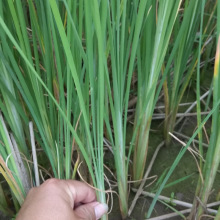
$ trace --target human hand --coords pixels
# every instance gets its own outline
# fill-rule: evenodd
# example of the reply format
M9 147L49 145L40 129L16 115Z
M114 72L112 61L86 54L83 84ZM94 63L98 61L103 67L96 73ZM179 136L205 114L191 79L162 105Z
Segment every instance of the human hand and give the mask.
M16 220L96 220L100 218L104 214L107 212L108 208L106 204L102 204L96 201L96 195L93 189L81 182L72 180L67 180L49 179L40 186L30 190L17 216Z

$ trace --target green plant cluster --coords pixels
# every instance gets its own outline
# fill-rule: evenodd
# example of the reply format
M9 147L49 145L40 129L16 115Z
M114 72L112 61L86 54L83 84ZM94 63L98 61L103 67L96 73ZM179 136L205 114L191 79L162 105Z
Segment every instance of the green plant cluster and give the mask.
M168 151L171 139L170 133L174 132L181 101L190 83L194 86L197 96L196 110L197 118L197 129L186 145L180 152L173 164L160 179L160 185L156 185L156 195L147 213L147 219L151 216L155 204L163 188L194 138L198 135L200 160L199 165L202 174L195 193L201 200L202 204L195 199L190 216L191 220L202 216L219 166L220 158L220 120L219 116L220 92L219 64L220 42L220 1L213 0L63 0L0 0L0 174L10 187L7 192L4 182L0 183L0 210L11 217L16 215L30 188L38 185L47 178L73 179L80 178L97 188L97 197L100 202L106 203L106 191L110 184L107 178L104 159L106 148L113 153L121 215L124 220L128 214L128 199L129 195L128 178L131 174L135 187L139 186L143 178L148 154L150 129L155 107L161 97L164 103L164 140ZM210 87L205 110L211 109L204 119L201 115L201 84L206 78L206 72L214 68L213 81ZM208 151L205 161L202 143L203 137L202 128L212 115L212 126ZM133 125L132 135L127 131L131 120ZM187 178L183 177L180 182Z

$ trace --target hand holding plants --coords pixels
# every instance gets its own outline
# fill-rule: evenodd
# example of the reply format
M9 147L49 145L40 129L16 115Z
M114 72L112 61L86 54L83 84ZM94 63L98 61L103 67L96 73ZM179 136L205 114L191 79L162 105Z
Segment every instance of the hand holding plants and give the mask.
M52 220L60 219L67 220L71 219L74 220L84 220L82 219L94 220L99 219L103 214L107 212L107 204L102 204L96 201L96 195L94 190L85 184L78 181L66 180L51 179L43 183L40 187L34 188L29 192L27 197L16 219L17 220L45 220L43 219Z

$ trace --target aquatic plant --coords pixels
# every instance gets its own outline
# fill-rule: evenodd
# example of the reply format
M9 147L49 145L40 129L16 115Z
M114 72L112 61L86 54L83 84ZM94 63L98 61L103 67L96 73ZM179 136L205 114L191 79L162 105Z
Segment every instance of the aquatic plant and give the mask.
M211 110L205 119L201 118L200 93L200 77L211 63L209 58L213 56L214 41L216 28L219 36L219 15L220 5L219 1L202 1L162 0L136 0L132 1L84 0L77 1L67 0L24 1L20 0L0 1L0 172L5 182L0 183L0 210L12 217L18 212L30 188L38 185L48 178L72 179L76 178L85 181L96 189L98 200L106 203L106 192L113 192L107 179L105 169L105 153L104 142L108 145L108 150L112 151L114 159L111 166L115 168L121 215L124 220L128 216L129 180L136 186L144 183L143 176L148 154L149 139L152 119L159 95L163 96L165 101L165 137L168 145L170 140L168 134L173 131L179 105L190 81L194 79L196 83L197 101L197 119L198 128L176 158L170 169L159 177L156 186L157 191L147 215L149 218L159 196L170 176L194 138L199 134L200 154L203 155L202 142L202 128L212 114L212 131L210 144L205 165L200 158L200 169L203 169L204 183L199 179L196 195L206 204L219 162L219 129L218 111L220 100L218 89L219 85L219 45L217 48L213 86L213 104L210 100L212 96L211 91L205 108L212 104ZM128 131L128 126L134 115L132 135ZM194 207L199 206L198 217L203 214L202 208L195 200ZM129 108L132 102L135 107L133 116ZM189 177L189 175L169 184L175 184ZM206 62L202 71L201 60ZM6 181L10 189L4 188ZM216 7L219 7L216 19ZM206 9L210 16L205 16Z

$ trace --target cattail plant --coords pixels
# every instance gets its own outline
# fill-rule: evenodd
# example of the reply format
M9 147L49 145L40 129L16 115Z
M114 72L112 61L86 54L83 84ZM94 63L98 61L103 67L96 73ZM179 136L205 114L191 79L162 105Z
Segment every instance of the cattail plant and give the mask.
M106 121L106 127L107 127L114 154L116 172L117 176L120 206L121 214L124 219L128 213L128 188L127 183L130 153L126 154L127 121L128 111L127 113L129 99L130 89L133 72L135 68L137 52L142 27L148 14L149 6L144 0L141 0L139 3L124 1L120 4L118 0L116 4L113 0L107 10L108 18L107 28L109 35L108 42L109 49L108 53L110 58L111 68L109 68L108 94L111 118L107 114ZM110 118L112 119L113 129L111 129L111 123ZM111 88L113 89L111 94Z
M142 34L140 40L141 42L138 49L137 58L137 70L138 84L137 105L135 115L135 123L134 128L135 142L133 162L133 179L137 181L142 179L146 161L148 149L149 134L152 116L155 104L155 95L157 84L161 71L162 66L167 50L174 24L182 1L163 1L147 1L147 11L148 15L142 30Z
M121 215L123 219L127 218L129 193L128 180L131 171L135 185L139 184L143 177L148 152L150 127L155 105L162 88L164 85L165 111L165 128L166 134L173 129L179 103L197 66L197 91L200 91L200 56L205 51L202 42L213 43L213 32L215 28L215 11L217 0L213 6L208 0L206 6L211 11L211 15L204 24L204 29L200 23L203 17L201 6L200 1L164 0L140 0L136 1L98 0L46 0L42 1L32 0L0 0L0 172L11 191L7 194L0 182L0 210L12 217L16 215L9 207L18 212L30 188L38 185L46 179L52 177L63 179L72 179L77 178L87 182L96 189L98 201L106 203L106 192L109 182L104 171L105 156L103 142L107 142L113 153L117 182ZM219 160L216 155L219 154L218 115L216 110L220 102L218 95L218 75L219 46L216 55L214 81L214 95L213 108L207 117L201 122L199 97L197 93L198 128L186 146L182 149L159 187L148 214L150 216L159 194L193 139L201 130L204 124L214 111L211 141L204 169L204 185L199 181L197 194L205 204L211 188ZM132 135L128 133L129 103L131 97L135 92L137 101ZM211 48L205 56L209 57L213 54ZM199 26L203 34L197 37ZM202 210L199 206L198 216L202 216ZM134 83L132 88L132 79L138 79Z
M200 204L196 198L194 201L194 206L191 212L190 217L195 218L201 218L204 213L204 210L202 205L206 205L208 201L212 188L220 162L220 150L219 143L220 139L219 126L219 105L212 117L212 129L209 146L203 170L203 174L204 180L199 179L196 191L196 194L201 202ZM220 4L218 1L217 22L217 43L215 61L214 69L213 88L213 105L217 105L220 99L219 86L219 77L220 71L219 67L220 57L220 31L219 27L220 17Z
M197 198L195 198L193 206L190 214L189 219L200 219L204 212L204 205L206 205L210 194L219 164L219 147L218 141L219 137L218 130L219 124L218 115L220 100L218 92L219 84L218 86L219 81L218 76L219 78L219 51L220 46L219 31L219 27L217 27L217 37L218 41L217 46L215 60L213 86L213 107L209 113L204 119L204 120L198 123L198 127L188 142L180 152L176 158L174 162L160 186L152 203L149 210L147 217L150 217L154 206L158 197L175 168L192 142L195 137L200 133L203 127L210 117L212 115L212 129L210 141L208 150L203 169L203 177L204 178L203 182L199 176L198 186L197 184L196 194ZM205 1L203 1L201 6L201 22L200 27L202 31L203 12L205 5ZM202 44L202 34L200 37L198 56L200 56L201 52ZM200 59L198 59L197 74L199 74L200 64ZM218 219L219 214L218 212L215 219ZM219 12L217 19L219 23ZM219 1L218 3L218 10L219 8ZM197 86L197 91L199 88ZM200 111L197 112L200 114Z
M195 62L197 59L197 49L194 45L197 37L196 35L200 19L199 18L200 6L199 1L191 1L185 3L183 13L182 15L179 14L174 30L174 38L179 40L178 49L174 48L173 47L173 51L175 50L175 54L173 53L173 64L169 71L168 66L164 72L167 76L163 86L165 107L165 117L164 131L166 142L167 147L170 143L171 135L170 137L169 132L173 132L177 111L178 113L178 107L181 100L194 71L195 67L196 67ZM189 59L192 61L189 64ZM175 44L178 41L174 41Z
M175 38L180 40L178 49L174 48L171 53L173 58L173 66L168 71L169 67L168 65L163 73L168 76L165 81L163 86L165 107L165 116L164 133L167 147L170 143L170 137L169 132L173 132L174 126L175 126L176 116L182 98L196 68L198 63L198 56L199 46L197 42L197 34L198 26L200 22L200 16L201 6L198 1L190 1L187 6L187 2L185 3L182 18L179 16L178 22L176 24L174 30L174 34L178 34ZM207 47L213 42L213 38L212 34L215 29L214 25L211 25L214 18L214 13L216 8L217 2L213 5L211 1L206 7L212 5L212 12L210 16L209 16L205 25L206 25L202 34L202 39L204 43L201 50L200 49L201 55L205 52ZM201 83L198 79L197 82ZM175 43L178 41L176 39Z
M5 4L1 1L0 27L1 31L1 54L3 66L6 80L0 82L9 92L7 99L1 97L3 106L8 98L14 104L21 121L20 126L25 130L24 134L17 132L10 121L10 116L7 112L8 107L2 108L4 116L7 120L8 124L16 136L19 152L25 154L26 159L30 159L29 144L25 139L27 123L31 119L34 123L37 146L43 149L49 161L49 171L51 176L68 179L74 177L78 163L72 164L73 157L75 150L79 149L87 165L93 185L98 188L97 195L100 202L105 202L103 160L103 138L104 106L105 60L104 35L105 31L102 26L103 19L105 15L99 12L99 4L97 0L76 2L68 1L59 2L53 1L9 1ZM13 85L15 92L6 87L7 83ZM17 196L16 199L20 198L19 202L20 206L26 194L21 197ZM2 162L2 166L9 153L5 152ZM23 145L17 136L20 135L22 140L27 145ZM18 126L20 121L14 119L14 123ZM2 142L7 146L6 138ZM23 184L15 180L15 184ZM3 129L0 136L4 135ZM6 180L11 180L5 176Z

